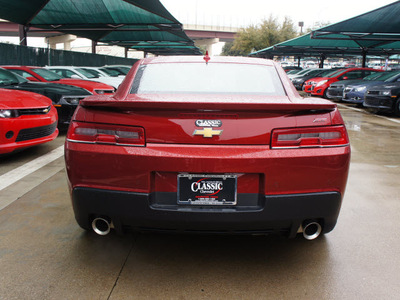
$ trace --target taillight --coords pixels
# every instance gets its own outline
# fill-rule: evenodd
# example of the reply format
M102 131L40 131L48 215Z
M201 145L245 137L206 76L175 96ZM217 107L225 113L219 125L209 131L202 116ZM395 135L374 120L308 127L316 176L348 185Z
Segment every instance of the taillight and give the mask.
M68 141L75 142L88 143L106 144L124 146L145 146L145 140L144 129L140 127L127 126L121 125L114 125L94 123L71 122L67 137Z
M345 126L329 126L325 127L314 127L300 128L278 129L272 131L271 148L298 148L321 147L329 147L344 146L349 144L349 141Z

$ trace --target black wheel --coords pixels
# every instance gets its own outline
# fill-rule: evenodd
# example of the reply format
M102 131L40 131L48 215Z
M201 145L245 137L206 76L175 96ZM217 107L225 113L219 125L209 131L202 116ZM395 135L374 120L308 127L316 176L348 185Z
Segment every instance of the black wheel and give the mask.
M400 117L400 99L399 97L396 101L394 109L394 112L396 116Z
M327 90L329 89L326 88L323 93L323 98L328 99L327 94Z

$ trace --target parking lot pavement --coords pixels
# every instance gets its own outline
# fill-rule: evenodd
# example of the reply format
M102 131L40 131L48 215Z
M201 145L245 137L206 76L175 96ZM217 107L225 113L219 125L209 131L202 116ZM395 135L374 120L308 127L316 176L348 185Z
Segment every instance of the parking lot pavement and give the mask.
M398 230L400 221L400 157L398 153L400 124L369 114L340 107L347 125L352 146L352 161L348 185L337 227L330 233L313 241L307 241L300 237L292 239L276 236L203 236L147 234L128 234L120 237L113 233L103 237L81 230L74 220L61 158L54 161L61 168L55 174L37 185L0 211L0 295L0 299L250 299L397 299L400 292L399 280L400 254L400 234ZM45 170L39 170L23 179L34 175ZM18 181L7 189L18 186Z

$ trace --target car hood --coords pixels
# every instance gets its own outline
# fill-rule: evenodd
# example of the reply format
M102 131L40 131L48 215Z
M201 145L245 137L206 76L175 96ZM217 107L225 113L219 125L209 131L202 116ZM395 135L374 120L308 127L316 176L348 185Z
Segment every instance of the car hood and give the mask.
M124 79L125 78L111 77L98 77L100 78L95 78L91 79L91 80L113 86L113 87L118 88L120 84L121 84Z
M353 80L344 80L338 81L331 85L339 86L337 85L343 85L345 87L351 85L356 85L360 84L361 85L367 82L369 81L366 81L357 79Z
M393 90L400 89L400 82L396 83L387 83L377 84L369 87L368 90L373 90L377 91L386 90Z
M353 84L349 84L346 86L351 87L359 87L363 86L367 87L372 86L376 86L381 84L385 82L383 81L364 81L360 82L356 82Z
M334 78L324 77L316 77L311 80L317 83L324 80L328 80L329 81L333 79Z
M86 90L78 87L66 85L62 85L53 83L41 82L26 82L15 85L5 86L2 87L9 89L9 88L18 90L22 90L34 92L46 95L46 93L61 95L70 95L74 96L83 95L90 95L90 93Z
M1 96L0 101L0 109L15 109L38 108L44 108L50 106L52 102L50 99L40 94L22 91L18 91L0 88L0 93Z
M95 81L69 78L64 78L57 81L51 81L54 83L58 83L67 84L80 87L86 89L90 91L97 90L113 90L113 86L111 86L107 84Z

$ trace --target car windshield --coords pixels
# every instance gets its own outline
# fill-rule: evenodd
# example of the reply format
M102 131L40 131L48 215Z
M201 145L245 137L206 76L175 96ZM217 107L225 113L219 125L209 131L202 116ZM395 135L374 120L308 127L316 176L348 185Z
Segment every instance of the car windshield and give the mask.
M0 85L16 85L16 84L28 82L28 80L27 80L21 76L18 75L10 71L4 69L0 69Z
M113 68L108 68L108 67L106 68L100 68L100 70L104 72L109 76L114 77L118 77L120 75L127 75L123 73L118 70L117 70Z
M104 76L98 71L94 69L82 68L80 69L86 71L90 73L97 78Z
M86 70L81 68L77 68L76 70L86 77L89 78L98 78L101 76L98 76L94 75Z
M31 71L32 71L45 79L45 80L50 81L56 81L62 79L62 77L56 73L52 71L45 69L38 68L36 69L31 69Z
M332 78L336 77L343 74L348 70L345 69L338 69L340 70L333 71L333 72L326 75L325 77Z
M133 83L131 93L145 94L146 93L179 93L194 94L198 93L213 94L225 94L286 95L283 87L275 68L271 66L246 64L206 63L163 63L159 64L150 64L140 67Z
M116 70L118 70L124 74L125 75L127 75L129 72L131 68L127 66L128 67L121 66L116 68L118 69Z
M383 73L387 76L383 76L378 79L381 80L382 80L386 82L391 82L397 80L397 78L398 78L400 74L400 70L398 71L387 72ZM385 74L386 73L388 74Z
M339 70L325 70L319 74L317 75L320 77L328 77L326 76L331 75L337 72Z
M297 75L304 75L310 72L311 71L313 70L311 69L304 69L299 72L295 74Z
M381 80L380 77L382 76L386 76L386 73L381 72L378 72L371 74L363 78L363 80L368 81L377 80Z

